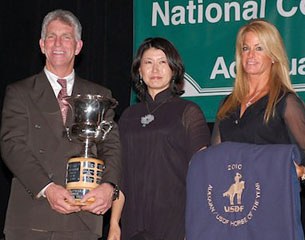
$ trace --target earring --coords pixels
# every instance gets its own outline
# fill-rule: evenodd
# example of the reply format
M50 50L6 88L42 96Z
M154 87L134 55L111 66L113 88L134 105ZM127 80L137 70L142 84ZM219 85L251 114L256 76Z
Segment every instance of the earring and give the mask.
M274 62L276 61L272 60L272 64L276 63Z

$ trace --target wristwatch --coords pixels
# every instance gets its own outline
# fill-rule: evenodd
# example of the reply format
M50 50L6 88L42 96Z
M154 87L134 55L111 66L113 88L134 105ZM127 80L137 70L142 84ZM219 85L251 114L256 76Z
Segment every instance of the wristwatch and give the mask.
M113 184L114 187L112 199L113 201L117 199L119 199L119 193L120 191L118 185L115 185Z
M106 181L102 183L107 183L113 186L113 192L112 199L113 201L119 198L119 193L120 191L119 186L109 181Z

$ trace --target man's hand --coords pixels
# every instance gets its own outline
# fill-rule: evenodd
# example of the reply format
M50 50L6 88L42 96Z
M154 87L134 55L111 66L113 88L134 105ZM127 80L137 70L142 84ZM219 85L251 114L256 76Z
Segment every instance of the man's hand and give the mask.
M81 201L83 203L87 201L87 200L94 199L94 202L88 205L84 206L81 207L81 209L98 215L106 213L106 212L112 205L112 201L114 188L111 184L107 183L102 183L102 184L95 188L85 195Z
M70 192L63 187L54 183L49 185L45 191L45 194L48 201L52 209L60 213L64 214L68 214L81 211L80 207L75 205L75 199L71 196Z

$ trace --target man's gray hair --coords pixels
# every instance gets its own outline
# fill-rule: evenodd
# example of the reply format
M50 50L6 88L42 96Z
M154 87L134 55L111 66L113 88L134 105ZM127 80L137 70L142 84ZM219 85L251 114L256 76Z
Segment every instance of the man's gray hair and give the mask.
M55 20L59 20L70 26L74 27L75 35L76 40L81 40L81 37L82 27L77 17L71 12L66 10L59 9L48 13L44 18L42 25L41 34L41 39L45 39L46 35L47 27L49 23Z

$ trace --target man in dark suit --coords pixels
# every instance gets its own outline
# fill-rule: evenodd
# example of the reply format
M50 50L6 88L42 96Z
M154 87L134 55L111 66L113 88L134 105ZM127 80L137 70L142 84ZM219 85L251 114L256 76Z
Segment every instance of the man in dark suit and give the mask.
M7 87L2 116L1 139L1 150L3 159L13 174L12 184L4 231L7 240L36 240L41 239L64 240L68 239L79 240L98 239L102 234L102 215L111 207L116 187L119 182L121 168L119 135L116 123L102 143L97 144L96 151L98 158L104 160L106 167L101 184L83 197L83 202L90 198L96 199L92 204L85 206L74 205L75 201L70 192L65 189L65 175L67 159L79 154L82 146L78 143L70 142L65 135L65 126L72 124L71 110L68 111L67 119L63 119L57 97L62 88L57 79L65 79L67 84L67 94L73 96L77 94L98 94L107 97L111 97L111 91L103 87L80 78L74 72L74 60L81 50L83 43L81 39L81 26L78 20L70 11L56 10L47 15L44 19L41 32L40 47L42 52L46 57L46 64L42 72L21 81L12 84ZM106 120L113 121L114 111L109 109L106 114Z

